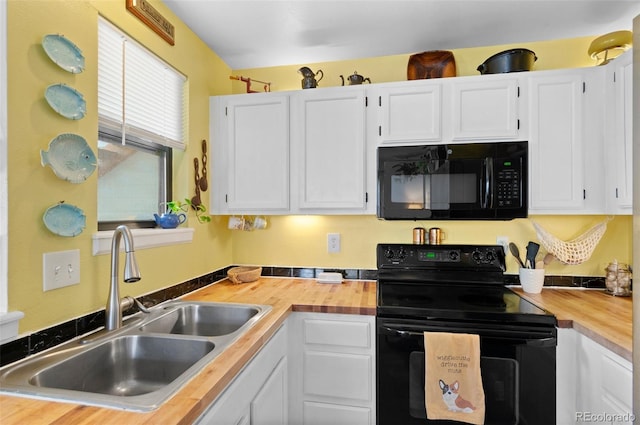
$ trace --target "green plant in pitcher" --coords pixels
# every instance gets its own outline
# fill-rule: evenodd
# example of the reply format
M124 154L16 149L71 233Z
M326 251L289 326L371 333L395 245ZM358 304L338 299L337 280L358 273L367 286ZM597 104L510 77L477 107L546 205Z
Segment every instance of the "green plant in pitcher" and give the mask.
M195 211L196 217L200 223L207 223L211 221L211 217L205 214L207 210L204 204L194 205L190 199L185 198L184 202L178 201L168 201L166 204L167 210L171 212L176 213L180 211L187 212L190 206Z

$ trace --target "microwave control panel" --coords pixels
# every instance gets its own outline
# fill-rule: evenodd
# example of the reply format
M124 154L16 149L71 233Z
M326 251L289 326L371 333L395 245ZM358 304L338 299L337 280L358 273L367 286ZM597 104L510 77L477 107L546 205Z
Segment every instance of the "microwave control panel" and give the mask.
M522 206L522 190L521 167L520 161L501 159L496 161L495 180L496 200L498 208L518 208Z

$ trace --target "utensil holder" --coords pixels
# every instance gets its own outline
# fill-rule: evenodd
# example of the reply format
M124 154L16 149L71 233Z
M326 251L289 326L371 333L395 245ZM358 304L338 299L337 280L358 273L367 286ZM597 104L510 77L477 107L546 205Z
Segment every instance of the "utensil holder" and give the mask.
M519 268L519 277L522 288L524 292L531 293L540 293L543 287L544 283L545 269L539 269Z

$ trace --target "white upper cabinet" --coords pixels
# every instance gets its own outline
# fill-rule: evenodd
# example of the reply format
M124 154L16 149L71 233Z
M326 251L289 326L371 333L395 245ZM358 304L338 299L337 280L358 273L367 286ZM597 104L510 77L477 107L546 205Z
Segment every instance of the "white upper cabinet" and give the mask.
M530 162L530 198L529 209L531 213L549 212L554 213L576 213L584 206L584 180L583 175L584 149L582 141L583 89L583 78L581 73L548 73L531 74L529 79L530 119L530 138L529 142Z
M288 211L289 207L289 96L280 94L267 93L259 94L213 97L211 103L211 113L213 157L211 211L215 213L275 213Z
M518 104L519 90L518 79L501 75L487 75L479 77L460 79L461 81L451 81L451 87L452 93L451 100L452 140L491 140L502 139L517 140L519 135Z
M632 124L633 120L632 107L633 88L632 83L632 51L628 51L607 65L607 84L608 104L605 126L604 141L605 155L607 159L607 171L606 190L607 212L614 214L632 214L632 179L633 175L632 164Z
M377 130L380 144L411 143L438 141L442 140L442 126L441 122L442 100L442 87L440 81L425 80L417 82L398 84L385 84L371 91L370 101L374 104L370 107L378 107L378 126Z
M292 176L292 189L296 194L297 209L305 213L309 212L329 210L335 213L364 212L367 207L365 152L366 140L365 121L366 111L364 86L331 88L315 90L303 90L292 95Z

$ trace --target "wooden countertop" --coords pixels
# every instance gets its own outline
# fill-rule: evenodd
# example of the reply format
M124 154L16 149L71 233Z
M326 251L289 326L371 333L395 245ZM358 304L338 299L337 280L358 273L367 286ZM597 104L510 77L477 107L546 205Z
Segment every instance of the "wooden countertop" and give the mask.
M155 424L188 424L193 422L233 379L242 368L276 331L292 311L374 315L376 303L376 285L374 281L346 281L342 285L320 284L311 279L271 278L262 278L256 282L238 285L225 281L206 287L182 298L187 300L202 301L231 302L272 305L272 311L208 365L160 408L152 412L142 413L47 401L4 395L0 396L0 421L3 425L24 424ZM555 314L561 327L572 327L627 359L631 361L632 340L631 325L631 299L614 297L604 294L603 290L555 289L545 288L541 294L526 294L519 288L513 288L522 296L539 306Z
M585 335L631 362L632 358L632 297L616 297L606 294L603 289L589 289L573 288L569 289L557 288L544 288L540 294L525 293L521 288L511 288L521 296L555 315L558 321L558 327L572 328Z

